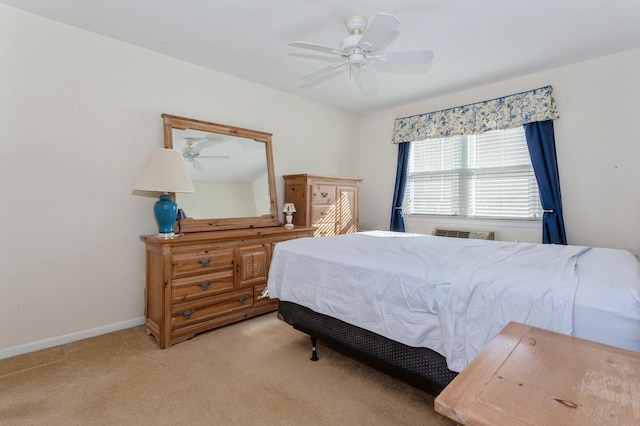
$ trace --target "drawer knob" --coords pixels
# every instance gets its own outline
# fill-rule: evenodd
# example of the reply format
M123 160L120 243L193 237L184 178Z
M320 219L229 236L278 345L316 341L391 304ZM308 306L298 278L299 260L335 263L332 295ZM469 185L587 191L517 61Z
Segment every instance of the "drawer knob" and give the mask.
M203 267L206 266L211 263L212 259L210 258L206 258L204 259L200 259L199 262Z
M247 298L247 296L242 296L238 298L237 297L237 302L242 303L246 302Z
M327 215L327 212L322 212L319 214L323 217Z
M321 192L321 196L324 198L326 198L328 195L328 193L326 192Z
M211 281L206 281L208 282L201 282L199 285L199 287L203 290L204 290L208 289L211 284Z
M187 319L188 319L195 313L195 309L191 309L183 311L180 315L184 318Z

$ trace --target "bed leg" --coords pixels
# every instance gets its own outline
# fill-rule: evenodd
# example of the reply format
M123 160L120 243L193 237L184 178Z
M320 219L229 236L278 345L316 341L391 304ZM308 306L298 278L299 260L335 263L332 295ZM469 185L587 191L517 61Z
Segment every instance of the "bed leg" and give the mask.
M312 361L318 361L317 351L316 348L317 342L317 338L312 336L311 338L312 350L312 355L310 359Z

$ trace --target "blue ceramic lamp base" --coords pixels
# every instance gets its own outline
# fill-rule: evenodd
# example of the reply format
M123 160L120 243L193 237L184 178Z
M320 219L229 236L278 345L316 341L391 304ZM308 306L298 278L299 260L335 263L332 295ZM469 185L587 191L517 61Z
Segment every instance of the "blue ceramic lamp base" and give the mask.
M174 232L174 226L177 215L178 207L176 203L169 194L166 193L161 195L159 200L154 204L154 214L159 229L158 238L173 238L177 236Z

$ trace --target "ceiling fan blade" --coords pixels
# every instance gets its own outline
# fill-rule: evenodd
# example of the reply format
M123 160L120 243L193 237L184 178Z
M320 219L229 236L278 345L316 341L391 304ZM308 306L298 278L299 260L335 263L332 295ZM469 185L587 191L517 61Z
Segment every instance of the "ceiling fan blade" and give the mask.
M391 35L400 22L395 16L385 13L379 13L366 28L357 44L363 49L369 51L373 50L381 43Z
M195 145L192 150L193 153L195 154L199 154L202 150L202 149L206 147L212 143L213 142L205 139L203 139L195 143Z
M353 69L353 73L356 75L356 80L363 91L369 91L373 90L377 88L377 77L375 72L373 68L364 64L363 66Z
M206 171L206 170L199 162L194 159L188 159L188 161L194 169L194 170L199 171Z
M407 64L426 64L430 62L433 58L433 51L406 51L404 52L383 52L379 54L374 57L376 60L388 63Z
M312 81L317 79L327 74L333 70L338 68L348 63L348 60L345 61L334 63L330 65L312 73L301 77L302 80L308 81Z
M345 52L340 49L322 45L300 41L288 42L288 46L296 47L313 50L331 54L341 55L345 55Z

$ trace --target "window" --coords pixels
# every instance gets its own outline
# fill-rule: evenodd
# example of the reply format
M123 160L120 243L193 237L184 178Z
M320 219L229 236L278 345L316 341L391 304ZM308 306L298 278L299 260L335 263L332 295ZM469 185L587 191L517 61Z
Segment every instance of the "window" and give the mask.
M442 215L472 218L513 219L540 219L542 212L537 184L529 156L523 126L512 129L492 131L481 134L449 137L412 142L407 173L407 182L405 190L404 209L405 214Z

